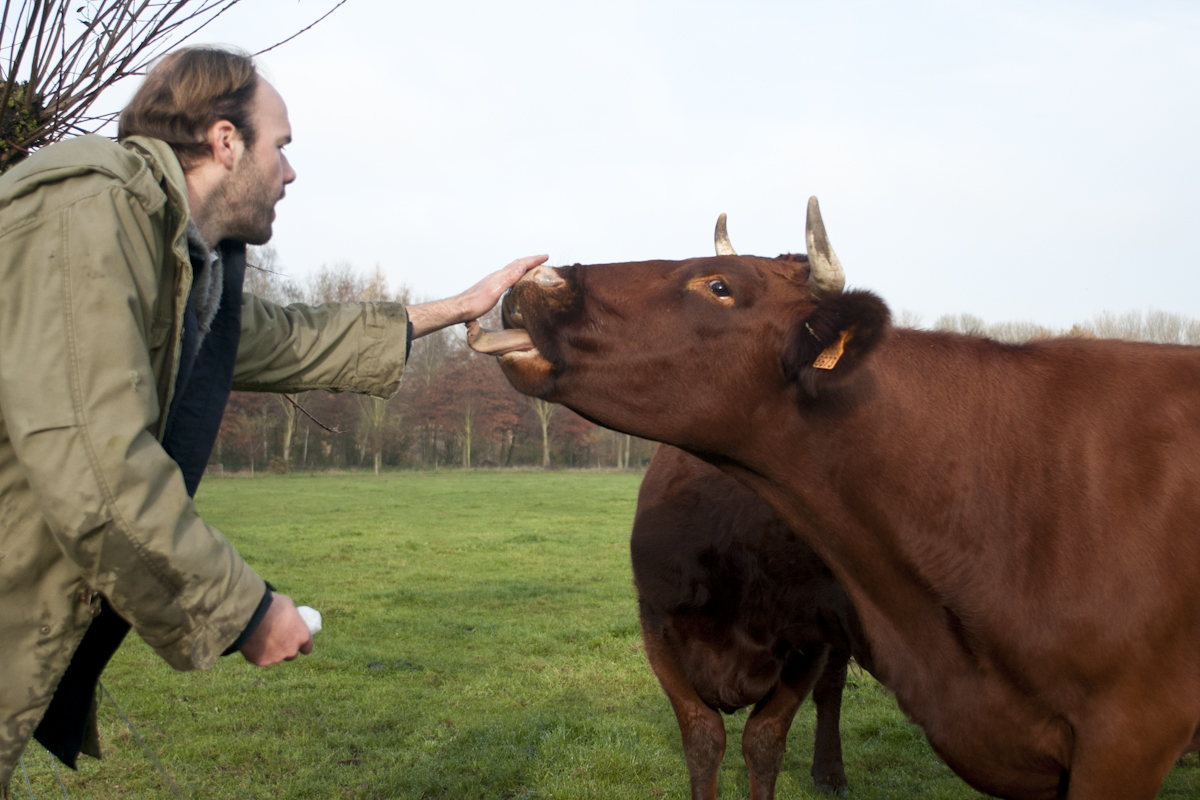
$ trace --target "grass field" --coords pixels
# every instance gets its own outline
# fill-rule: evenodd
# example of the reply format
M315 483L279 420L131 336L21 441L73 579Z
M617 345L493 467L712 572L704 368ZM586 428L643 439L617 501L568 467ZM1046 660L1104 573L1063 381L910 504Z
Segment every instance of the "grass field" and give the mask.
M175 673L131 635L102 679L186 797L206 798L687 798L687 775L674 717L641 652L628 559L628 537L640 475L615 473L441 472L205 480L196 503L206 518L226 532L257 571L298 602L321 609L325 623L312 656L261 671L233 655L207 673ZM847 770L855 798L979 798L944 766L878 683L860 673L847 688L842 725ZM99 714L105 760L82 759L78 774L60 767L69 798L170 798L174 793L110 704ZM797 715L778 788L779 798L814 798L809 771L814 721L810 702ZM748 797L748 781L739 751L744 712L728 718L729 744L720 779L722 798ZM36 798L63 797L48 754L35 743L23 758ZM1200 797L1200 770L1194 756L1173 771L1159 797ZM26 796L19 769L13 787L18 798Z

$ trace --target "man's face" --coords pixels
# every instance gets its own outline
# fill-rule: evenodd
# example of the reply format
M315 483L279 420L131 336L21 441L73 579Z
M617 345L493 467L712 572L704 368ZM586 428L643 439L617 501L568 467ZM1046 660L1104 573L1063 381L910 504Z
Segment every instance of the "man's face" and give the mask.
M291 128L283 98L271 85L259 78L251 114L257 133L254 146L243 151L228 180L223 184L218 207L223 206L222 215L226 219L225 234L228 238L255 245L265 244L271 238L276 204L285 195L285 186L295 180L296 175L283 152L283 147L291 141Z

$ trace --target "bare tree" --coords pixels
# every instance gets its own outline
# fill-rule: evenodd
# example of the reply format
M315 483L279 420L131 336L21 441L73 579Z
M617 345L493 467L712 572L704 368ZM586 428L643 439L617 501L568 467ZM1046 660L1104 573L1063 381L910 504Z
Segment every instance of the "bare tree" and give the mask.
M143 74L151 62L171 49L181 45L241 0L4 0L0 26L0 174L37 148L74 134L95 132L116 118L118 112L93 113L92 107L103 92L126 77ZM342 0L316 21L318 22L346 1ZM290 40L312 24L264 51Z
M1185 317L1179 314L1157 310L1152 310L1146 314L1145 323L1145 336L1148 341L1169 344L1188 344L1193 345L1200 344L1200 320Z
M1200 345L1200 319L1188 319L1184 332L1184 343L1190 345Z
M528 402L541 424L543 449L542 466L544 470L550 468L549 429L550 421L558 409L558 405L536 398L529 398Z
M387 401L380 398L358 395L360 413L358 429L358 434L360 438L360 451L365 454L368 448L373 454L374 475L379 476L382 464L383 442L385 430L388 422L387 413Z
M1035 339L1046 338L1058 335L1054 330L1033 322L1023 321L994 323L989 324L979 317L968 313L942 315L934 323L934 329L990 338L1000 342L1019 344Z
M1098 338L1122 339L1134 341L1145 340L1144 329L1141 311L1134 311L1119 315L1108 310L1096 315L1090 323L1084 323L1082 327L1090 331Z
M1027 342L1032 340L1048 338L1058 335L1054 330L1030 321L1009 322L995 323L986 326L984 335L998 341L1016 344Z
M981 336L986 335L987 325L983 319L968 313L956 314L946 314L939 317L935 322L933 326L935 330L949 331L963 334Z
M1109 338L1170 344L1200 345L1200 320L1175 313L1152 310L1143 315L1139 310L1121 314L1105 311L1095 316L1092 321L1075 326L1098 338Z
M305 300L314 305L326 302L365 302L394 301L408 304L411 293L408 287L402 286L395 293L390 290L386 276L378 263L370 273L360 273L348 262L339 262L332 265L324 265L315 273L309 276L306 288L302 293ZM358 444L362 461L369 449L373 456L374 471L377 476L381 468L385 433L389 425L387 401L381 398L361 396L358 432Z
M1090 322L1078 323L1061 332L1030 321L1005 322L989 324L970 314L944 315L937 320L934 328L988 337L1002 342L1019 343L1059 336L1082 338L1105 338L1168 344L1200 345L1200 320L1175 313L1158 310L1148 312L1132 311L1120 314L1109 311L1100 312Z
M290 470L291 462L291 451L296 431L296 404L290 400L288 395L277 395L276 398L283 408L285 420L282 448L282 459L284 468Z
M472 465L472 447L475 425L478 409L478 399L473 390L469 389L463 394L461 411L462 429L460 436L462 448L462 465L464 469L470 469Z
M247 248L247 267L242 290L280 305L286 305L302 300L305 291L298 283L285 273L279 262L277 252L272 244L261 246L251 246Z
M281 305L285 305L300 299L301 290L297 283L284 274L279 263L277 252L272 245L252 246L247 249L247 266L243 289L251 294ZM282 460L284 469L290 469L292 460L292 448L297 432L296 406L302 399L305 392L294 396L282 395L276 397L283 409L284 421Z
M414 342L408 362L408 371L422 388L430 386L453 350L455 342L453 330L447 328L430 333Z
M610 441L612 445L612 451L616 468L622 470L628 469L629 465L633 439L632 435L598 427L598 438L602 441Z

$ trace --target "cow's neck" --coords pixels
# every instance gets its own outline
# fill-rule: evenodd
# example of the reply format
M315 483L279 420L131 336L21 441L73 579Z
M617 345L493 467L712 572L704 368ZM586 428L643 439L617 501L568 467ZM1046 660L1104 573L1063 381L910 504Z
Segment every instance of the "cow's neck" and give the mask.
M762 496L823 558L854 600L870 640L880 678L893 690L909 714L920 720L944 708L948 682L966 682L961 693L969 696L971 678L999 668L982 642L1004 641L1008 632L977 627L1002 621L1003 613L976 614L973 609L993 607L997 599L986 594L995 588L1005 545L992 538L1000 528L990 498L975 496L979 470L996 467L966 460L981 455L1001 462L1012 456L1002 448L987 449L992 430L1004 432L1004 441L1012 443L1020 422L978 412L970 406L984 401L963 388L989 385L988 365L965 352L955 370L920 376L920 351L932 344L916 334L890 337L857 379L866 392L846 415L831 415L819 407L801 410L793 395L781 396L771 415L780 422L738 448L732 461L719 465Z

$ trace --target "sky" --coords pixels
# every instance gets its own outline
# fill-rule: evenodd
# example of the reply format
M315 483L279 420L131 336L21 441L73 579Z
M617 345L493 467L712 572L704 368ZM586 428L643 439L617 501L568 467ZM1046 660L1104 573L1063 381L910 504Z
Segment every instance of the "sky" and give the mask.
M295 137L287 152L299 177L279 206L274 241L282 270L300 278L325 264L349 262L362 271L380 265L392 283L427 299L452 295L516 257L548 252L551 265L711 256L713 224L724 211L738 252L767 256L803 251L806 198L815 194L850 287L873 289L894 309L917 313L928 326L941 314L971 313L991 322L1026 320L1063 328L1101 313L1158 310L1200 316L1200 3L1049 0L868 2L540 1L492 2L350 0L311 31L258 59L264 74L285 96ZM245 0L193 41L233 44L255 52L311 23L337 0Z

